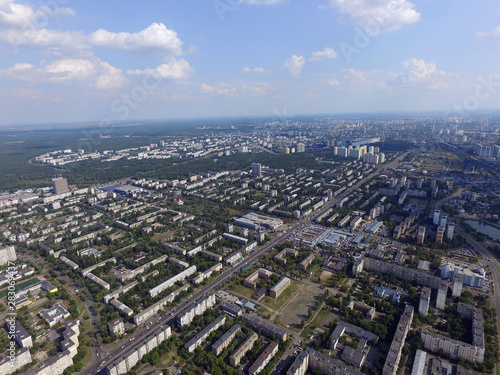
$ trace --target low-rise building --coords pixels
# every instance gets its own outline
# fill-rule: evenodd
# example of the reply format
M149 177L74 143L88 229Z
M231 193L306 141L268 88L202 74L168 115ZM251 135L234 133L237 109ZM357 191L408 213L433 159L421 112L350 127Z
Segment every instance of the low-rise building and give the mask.
M215 342L212 346L212 353L217 356L219 356L223 350L227 347L236 336L236 335L239 331L240 333L241 327L239 324L235 324Z
M238 366L240 362L242 357L252 348L255 342L258 338L258 334L254 332L233 352L229 358L229 362L231 366L236 367Z
M284 290L285 291L291 284L291 280L287 277L283 277L280 281L273 286L269 291L269 295L273 298L278 298Z
M278 351L279 347L277 342L272 341L252 364L249 369L249 375L256 375L262 371L267 365Z
M47 309L39 311L39 316L51 327L58 323L58 322L67 318L71 315L60 303L55 303L52 308Z
M217 329L225 323L226 319L226 315L221 315L218 317L201 331L185 344L185 348L188 353L192 353L209 335L213 331Z

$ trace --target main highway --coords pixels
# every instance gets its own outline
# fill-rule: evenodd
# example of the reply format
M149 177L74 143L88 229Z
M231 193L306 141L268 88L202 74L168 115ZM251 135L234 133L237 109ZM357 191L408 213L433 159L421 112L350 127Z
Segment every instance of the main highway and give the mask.
M323 207L304 219L300 220L291 226L287 231L277 235L265 244L249 255L239 264L222 272L207 285L200 289L195 291L189 296L184 299L180 304L165 312L163 316L150 319L139 327L132 336L134 337L133 342L128 338L120 342L112 349L96 349L96 355L91 356L93 360L78 374L86 375L106 374L106 367L133 348L137 343L158 330L160 325L165 324L172 325L175 321L175 317L195 301L207 294L219 289L221 285L228 281L246 265L257 262L263 255L269 252L275 247L286 241L289 233L298 230L300 226L304 226L313 222L315 218L323 213L342 199L352 193L367 181L379 174L384 170L393 168L407 153L400 155L388 164L380 165L369 175L360 180L355 184L328 202Z

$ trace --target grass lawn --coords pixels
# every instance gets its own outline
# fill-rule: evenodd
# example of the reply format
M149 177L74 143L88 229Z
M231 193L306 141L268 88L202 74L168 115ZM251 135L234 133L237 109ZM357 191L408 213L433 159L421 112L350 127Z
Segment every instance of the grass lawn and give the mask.
M250 299L251 297L256 291L241 284L238 284L234 285L230 285L230 290L240 295L246 297L244 298Z
M168 231L163 233L159 233L155 234L152 238L152 241L163 241L175 234L177 232L172 230L173 231Z
M261 300L263 304L264 304L272 310L276 311L287 302L292 295L293 294L297 291L299 287L298 283L292 280L292 282L290 286L277 298L272 298L268 296L266 296Z

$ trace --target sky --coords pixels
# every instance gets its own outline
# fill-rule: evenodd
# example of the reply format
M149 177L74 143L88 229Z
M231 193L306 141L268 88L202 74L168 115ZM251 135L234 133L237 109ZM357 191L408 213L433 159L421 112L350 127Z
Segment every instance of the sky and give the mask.
M468 115L482 109L498 109L500 105L500 0L268 0L108 0L104 1L46 0L0 0L0 125L95 122L108 123L141 119L165 119L226 116L273 116L279 119L300 114L319 114L421 111L442 111L443 115L455 114Z

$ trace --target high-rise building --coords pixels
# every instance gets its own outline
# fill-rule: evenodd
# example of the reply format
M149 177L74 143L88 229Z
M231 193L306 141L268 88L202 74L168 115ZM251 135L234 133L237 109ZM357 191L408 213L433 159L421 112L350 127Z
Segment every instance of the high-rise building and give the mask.
M417 243L417 244L421 245L424 243L425 239L425 234L426 230L425 226L419 226L418 230Z
M278 148L280 154L289 154L290 152L290 148L285 146L281 147L279 147L279 150Z
M262 174L262 165L259 163L252 163L252 175L255 176L261 176Z
M438 225L439 223L440 216L440 212L439 210L435 210L434 212L433 219L433 223L434 225Z
M333 149L334 155L338 155L338 149L339 149L336 145Z
M451 240L453 239L454 235L455 224L451 222L449 222L448 225L447 234L447 238Z
M442 244L444 235L445 229L444 227L439 226L437 230L436 242L438 245Z
M385 153L379 153L379 163L381 164L385 162Z
M53 179L53 189L55 194L60 194L65 193L69 191L69 187L66 179L64 178L57 178Z
M296 149L297 153L304 152L305 152L305 145L302 143L298 143Z
M7 263L16 261L17 257L15 247L13 246L5 246L7 247L0 248L0 265L2 265L7 264Z
M444 228L446 227L447 221L447 217L448 219L447 215L443 215L440 220L439 225L440 226Z

